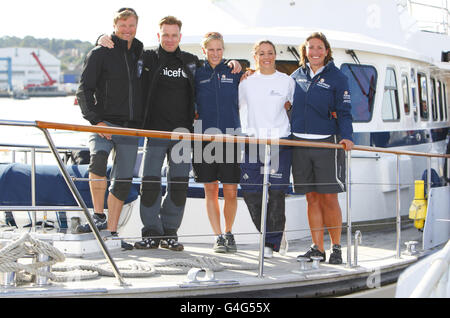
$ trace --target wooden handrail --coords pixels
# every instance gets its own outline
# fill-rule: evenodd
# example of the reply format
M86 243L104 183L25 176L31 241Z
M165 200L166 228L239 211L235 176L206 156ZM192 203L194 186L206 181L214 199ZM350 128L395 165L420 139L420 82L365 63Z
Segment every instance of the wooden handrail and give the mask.
M260 139L251 137L222 135L215 135L175 132L148 130L127 128L69 124L40 121L36 121L36 126L42 129L51 129L66 130L84 132L102 133L142 137L147 137L163 139L199 141L219 141L231 143L265 144L274 145L297 146L310 147L327 148L344 149L344 145L331 143L304 141L289 140L283 139ZM450 155L442 154L434 154L419 152L394 150L387 148L364 146L356 145L351 149L369 152L377 152L394 154L399 155L406 155L427 157L450 158Z

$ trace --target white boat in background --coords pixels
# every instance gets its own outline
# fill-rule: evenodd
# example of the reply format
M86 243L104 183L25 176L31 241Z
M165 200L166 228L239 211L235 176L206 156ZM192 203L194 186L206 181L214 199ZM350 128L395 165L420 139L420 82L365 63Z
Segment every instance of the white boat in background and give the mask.
M340 289L339 284L362 277L365 285L375 269L392 274L389 282L394 282L403 269L446 243L450 237L449 171L444 171L444 158L430 158L409 153L445 154L448 141L450 102L450 45L447 22L446 34L419 31L415 20L407 13L416 2L373 0L319 1L307 2L290 0L268 1L203 0L195 5L210 13L203 16L205 29L200 32L183 33L181 48L201 56L200 41L205 31L219 31L225 36L225 57L239 60L244 65L253 66L251 51L254 42L263 39L271 40L277 47L277 69L289 73L296 69L298 64L298 46L314 31L324 32L331 44L335 63L348 77L351 91L354 122L355 142L360 148L351 152L350 196L344 193L339 195L346 231L346 263L337 267L314 268L313 272L292 268L299 250L286 254L276 266L288 266L278 272L269 270L270 278L264 277L260 260L258 277L226 276L228 283L200 282L194 279L180 287L181 278L146 282L145 286L133 281L134 287L126 291L97 282L97 291L83 291L82 284L47 287L38 292L28 288L3 290L6 295L40 297L50 294L66 297L74 287L77 295L144 295L148 297L241 294L269 289L309 288L310 292L297 295L331 295ZM194 254L208 255L214 239L206 213L201 184L192 181L182 225L178 233L181 242L194 245L208 243L207 251L189 250ZM290 193L286 199L286 239L291 245L308 240L310 234L306 213L306 197ZM414 181L425 178L428 185L428 213L422 233L412 228L412 221L408 219L411 203L414 198ZM243 200L239 198L234 230L238 245L256 246L261 237L253 224ZM139 214L139 196L124 206L119 224L119 236L130 240L139 240L142 226ZM359 239L352 240L353 230L374 233L374 241L385 239L386 227L397 231L383 253L374 248L367 248L359 263L366 257L367 263L357 266L355 246ZM53 238L54 243L69 257L86 257L104 249L68 233ZM406 256L401 249L402 231L406 226L409 237L422 246L416 251L409 248ZM198 13L177 12L175 5L173 14L182 19L185 26L193 19L198 19ZM57 229L61 224L57 213L38 212L37 219L53 220ZM13 212L19 229L29 223L23 212ZM88 221L82 212L67 212L67 229L71 228L71 217L79 217L82 221ZM3 230L0 234L0 240L6 241L19 236ZM117 241L107 239L106 244L113 251L118 249ZM142 38L148 48L155 47L154 39ZM325 286L329 291L314 293L314 287ZM136 172L136 188L141 180ZM244 254L251 254L248 248L243 248ZM95 243L95 236L89 236L90 241Z

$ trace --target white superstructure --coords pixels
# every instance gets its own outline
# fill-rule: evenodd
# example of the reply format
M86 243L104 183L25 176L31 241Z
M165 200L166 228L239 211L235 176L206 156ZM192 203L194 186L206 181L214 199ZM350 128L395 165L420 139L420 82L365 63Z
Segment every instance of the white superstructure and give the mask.
M450 89L450 63L441 60L450 50L449 35L419 31L419 23L409 14L413 10L418 10L418 1L373 0L369 1L353 0L332 1L326 0L307 1L281 0L274 1L268 0L200 0L195 2L196 14L186 13L186 9L180 1L169 0L170 9L163 13L153 13L156 21L166 14L175 15L183 21L181 48L202 57L200 43L203 35L209 31L217 31L223 34L225 42L225 58L237 59L246 66L255 67L251 52L254 43L263 39L271 40L277 47L277 69L289 74L298 67L299 45L314 31L324 32L331 45L336 66L343 70L350 82L356 144L424 152L445 153L450 123L449 113ZM352 209L354 222L387 219L394 217L396 197L396 156L375 153L370 154L354 151L352 163ZM413 197L413 180L421 179L427 164L426 159L409 156L400 156L401 214L406 216ZM289 226L303 218L295 227L308 228L304 216L306 205L302 198L295 196L287 200L287 215L294 213ZM140 38L148 48L157 47L156 34L149 30ZM431 160L431 167L443 178L443 160ZM345 210L344 196L340 196L341 208ZM199 19L203 21L202 27L193 27Z
M14 88L20 89L29 84L33 84L38 85L48 80L37 62L31 53L34 52L53 80L59 81L61 70L61 61L43 49L35 48L17 48L13 47L11 48L0 48L0 57L10 57L12 60L12 83ZM0 77L0 87L7 86L7 78L5 74L1 74Z

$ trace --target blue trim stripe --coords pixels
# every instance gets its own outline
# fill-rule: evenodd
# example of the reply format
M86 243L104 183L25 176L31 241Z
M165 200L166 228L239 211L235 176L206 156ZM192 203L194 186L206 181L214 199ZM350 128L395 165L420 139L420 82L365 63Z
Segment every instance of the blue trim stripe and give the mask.
M387 148L421 144L441 141L446 139L449 131L448 127L442 128L423 130L394 131L376 132L356 132L353 134L353 138L356 145L360 145Z

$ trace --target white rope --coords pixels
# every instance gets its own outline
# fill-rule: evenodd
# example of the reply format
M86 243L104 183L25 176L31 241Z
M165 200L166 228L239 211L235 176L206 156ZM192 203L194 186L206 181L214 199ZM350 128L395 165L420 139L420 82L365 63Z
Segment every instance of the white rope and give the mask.
M37 275L46 277L50 279L56 279L55 275L50 272L41 269L41 268L53 265L58 262L63 262L65 258L64 254L50 244L33 238L29 233L25 233L19 238L8 245L0 249L0 272L16 272L18 281L22 279L27 281L30 279L28 275ZM48 261L36 261L30 264L22 264L17 261L19 259L31 255L45 255L49 257Z
M16 272L17 280L29 282L34 275L44 276L56 282L63 282L84 280L91 279L101 276L115 277L115 276L109 264L103 264L101 265L92 263L76 265L54 265L58 262L63 262L65 258L64 254L50 244L33 238L28 232L21 237L0 250L0 272ZM256 269L257 265L227 258L210 257L204 256L205 257L186 258L167 260L161 262L153 265L146 262L129 262L118 265L118 269L123 277L149 277L158 274L183 274L188 272L192 268L205 268L210 269L216 272L228 269L235 270ZM49 256L49 261L39 262L35 262L31 264L22 264L18 262L18 259L34 254L37 255L45 255ZM52 266L52 272L40 269L48 266Z
M192 268L207 268L216 272L228 269L235 270L249 270L258 268L256 264L245 263L237 260L233 260L225 258L209 257L197 257L193 258L187 258L167 260L153 265L146 262L135 262L117 265L120 272L123 277L134 278L150 277L157 274L164 275L186 274ZM86 264L66 266L65 264L55 266L51 269L55 272L68 272L77 270L97 273L101 276L114 277L114 273L109 264L98 264L91 263ZM64 277L57 275L58 281L63 281ZM89 279L89 277L81 277L81 279Z

